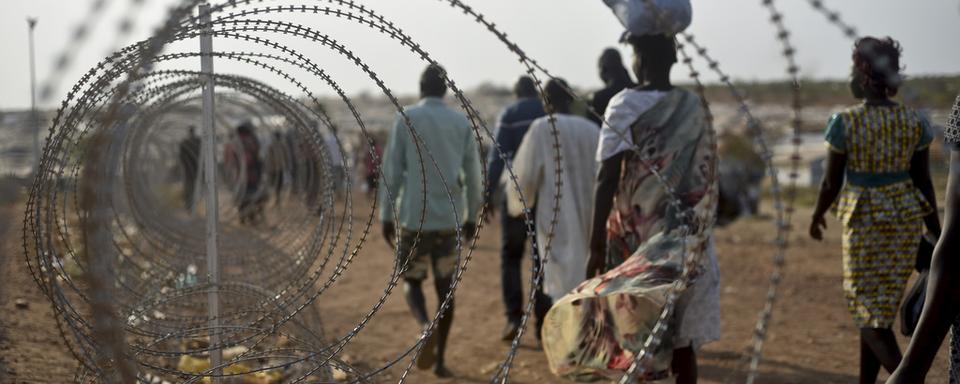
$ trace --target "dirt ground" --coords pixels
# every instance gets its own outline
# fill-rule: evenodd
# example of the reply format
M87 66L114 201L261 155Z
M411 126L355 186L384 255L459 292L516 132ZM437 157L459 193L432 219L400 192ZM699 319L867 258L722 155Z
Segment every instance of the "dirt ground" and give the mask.
M785 278L779 296L760 371L759 383L856 383L859 357L858 334L845 308L842 291L838 223L831 220L826 242L818 243L804 237L809 211L801 209L794 223L799 230L793 233ZM60 383L72 381L75 363L64 347L48 304L33 281L23 261L20 237L21 205L3 204L0 214L0 248L0 276L0 382L6 383ZM743 382L745 375L743 359L768 286L773 254L772 220L768 218L745 219L717 231L716 240L722 275L722 340L706 347L700 354L701 383ZM412 370L407 383L486 383L497 364L503 359L509 348L498 339L504 323L499 280L499 227L492 225L485 227L456 298L457 306L447 363L457 377L440 381L427 372ZM343 335L351 330L382 294L392 267L392 254L380 237L380 229L375 225L366 245L338 283L319 300L327 336ZM402 354L415 340L418 330L407 310L398 286L380 311L344 352L345 358L364 368L376 368ZM534 348L533 337L526 337L511 372L513 383L545 383L564 382L549 373L543 354ZM947 353L945 346L929 377L929 383L946 383ZM409 357L377 378L378 382L396 382L409 361ZM15 299L24 299L30 304L25 310L15 306ZM359 210L355 219L365 221L367 211Z

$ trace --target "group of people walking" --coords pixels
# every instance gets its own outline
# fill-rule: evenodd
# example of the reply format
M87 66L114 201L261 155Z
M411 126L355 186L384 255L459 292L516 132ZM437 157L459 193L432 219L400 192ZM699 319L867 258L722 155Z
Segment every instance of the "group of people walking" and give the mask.
M494 148L489 152L487 180L482 180L480 147L469 119L443 102L448 87L443 68L431 64L420 77L421 100L396 117L381 159L378 145L366 163L365 183L378 194L383 236L396 253L405 298L415 319L424 329L423 348L416 365L441 377L452 376L444 357L456 306L450 293L459 265L458 250L477 233L477 219L490 220L498 211L501 231L501 284L505 318L501 341L516 339L525 308L521 264L531 241L534 275L543 277L534 293L535 336L554 373L572 379L618 378L630 367L660 319L663 308L672 307L663 336L640 380L650 382L673 377L678 384L697 383L697 350L720 337L720 273L712 239L720 197L717 140L700 96L671 84L670 73L678 58L675 39L665 34L627 35L624 40L634 51L634 82L617 49L604 50L598 63L605 87L590 96L588 116L575 114L575 95L564 79L552 78L540 90L534 78L521 76L513 89L517 99L498 116ZM901 85L901 47L891 38L864 37L854 44L850 90L861 103L832 116L826 126L826 171L811 220L809 236L822 241L828 212L834 210L842 226L843 286L850 314L860 330L860 383L875 383L881 367L892 373L888 383L922 383L950 326L954 326L950 383L960 383L960 294L956 262L950 255L957 247L960 200L960 96L946 127L946 145L952 152L945 225L941 228L930 170L930 148L936 132L925 114L893 100ZM252 123L243 123L224 149L224 167L241 183L237 206L242 224L262 220L265 189L273 189L277 202L296 165L290 139L277 132L263 155ZM925 303L907 353L902 355L892 328L923 242L937 244L930 264ZM183 203L189 211L194 206L201 141L192 127L178 149L184 176ZM422 284L431 271L442 311L435 331L426 331L431 321Z
M486 203L486 212L499 211L501 223L501 281L506 323L501 339L512 340L520 330L524 297L520 270L528 235L526 208L532 208L535 275L545 276L535 296L536 334L555 373L572 378L619 377L645 340L643 329L658 315L669 284L685 273L693 277L676 300L670 336L657 351L661 363L644 378L669 377L671 369L681 382L696 382L696 349L719 338L719 270L710 240L717 199L715 139L699 96L671 85L669 74L677 58L674 39L666 34L627 38L635 54L636 83L631 79L616 49L602 54L599 66L606 88L592 96L593 119L573 114L575 97L564 79L551 79L544 85L542 101L534 79L521 76L514 89L517 100L499 116L484 189L476 137L466 117L442 103L447 90L442 67L429 66L421 76L421 102L405 109L392 128L384 154L380 209L384 237L397 250L407 302L421 327L430 324L421 283L432 269L439 301L447 299L458 264L458 228L469 241L475 234L478 211ZM443 309L436 331L427 336L416 365L442 376L450 375L443 358L456 305L451 296ZM417 147L426 148L429 156L418 154Z
M280 204L287 189L292 193L303 193L308 206L316 207L325 171L329 173L330 185L342 185L344 163L338 144L331 134L324 140L322 151L312 150L306 141L301 139L296 130L284 132L277 130L264 137L260 136L254 123L248 120L236 126L223 144L218 169L224 179L225 184L231 190L239 222L245 225L257 225L264 222L268 205L272 202L275 207ZM182 196L183 207L192 213L199 198L197 186L200 179L201 140L194 127L190 126L186 137L179 142L178 157L183 183Z
M506 324L500 339L513 340L520 331L524 299L521 266L528 239L534 244L534 272L544 278L534 296L535 334L555 374L574 379L618 378L630 367L666 306L673 306L663 336L640 380L651 383L672 376L677 384L697 382L697 350L720 337L719 270L712 239L719 199L717 141L700 96L672 85L669 75L678 57L672 35L629 35L624 41L634 50L634 83L615 49L602 53L599 67L606 87L592 96L593 119L572 114L573 92L561 78L549 79L540 95L535 80L522 76L513 89L518 99L499 115L484 188L477 139L467 118L442 102L447 90L444 69L431 64L420 77L421 101L398 115L385 149L379 198L383 235L396 251L406 299L417 322L425 328L430 324L422 283L431 270L440 303L445 303L435 332L425 332L417 366L443 377L451 376L444 357L456 306L449 290L458 269L458 231L468 241L476 235L477 221L499 212L501 223L501 282ZM940 227L929 167L929 145L935 140L932 125L922 113L893 101L900 84L900 47L894 40L865 37L854 46L851 91L862 103L833 116L826 127L827 170L809 231L813 239L822 239L826 213L834 208L843 227L844 288L850 312L861 331L861 383L874 383L882 366L892 373L890 383L920 383L947 330L959 313L953 264L946 255L952 247L960 161L954 151L945 230ZM933 258L925 308L905 359L891 330L925 230L929 239L941 239ZM948 143L960 142L960 104L948 126ZM489 214L478 218L482 205Z
M712 237L722 193L716 136L701 97L671 84L670 73L677 60L677 45L671 33L626 33L623 40L633 50L633 80L616 48L603 51L598 66L604 87L590 96L586 115L577 114L575 93L563 79L553 77L540 88L532 77L521 76L514 87L515 100L498 117L485 181L482 176L480 147L470 120L443 102L448 89L444 68L431 64L420 76L421 100L398 113L383 152L375 144L365 162L364 183L377 194L383 238L395 249L406 302L421 328L423 347L415 365L443 377L453 376L444 359L456 306L451 291L459 266L459 250L477 234L477 221L500 215L501 292L506 320L500 340L513 341L521 331L525 305L521 266L530 241L537 291L532 293L535 337L555 374L574 380L617 379L628 370L653 333L662 331L639 380L650 383L672 377L678 384L697 383L697 350L720 338L720 272ZM936 133L926 115L894 100L902 84L900 44L890 38L863 37L854 44L850 90L859 104L832 116L826 126L826 170L808 230L812 239L823 240L827 212L834 211L842 226L843 287L849 311L860 332L860 383L875 383L882 367L891 373L888 384L922 383L949 328L954 326L950 383L960 383L960 268L950 255L958 246L960 200L960 96L946 127L946 147L952 151L944 227L940 223L930 168L930 148ZM236 202L241 224L261 223L269 189L279 203L283 188L303 172L307 203L314 207L320 183L318 159L297 159L297 141L277 131L264 151L252 122L241 123L224 146L224 170L238 186ZM909 278L915 268L928 268L925 302L906 354L901 354L893 329ZM178 149L184 178L183 203L191 211L196 200L201 141L192 126ZM436 329L431 331L423 283L430 272L441 307ZM344 178L343 153L332 135L323 142L334 180ZM929 266L916 261L924 243L937 244Z

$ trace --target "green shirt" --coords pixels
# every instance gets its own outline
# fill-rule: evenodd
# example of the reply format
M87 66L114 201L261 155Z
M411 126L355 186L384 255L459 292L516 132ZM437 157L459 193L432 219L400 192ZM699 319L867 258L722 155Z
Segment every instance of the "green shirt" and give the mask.
M383 221L397 220L401 228L412 230L421 229L425 231L452 230L467 221L475 222L482 200L481 166L479 148L471 125L464 115L446 106L440 98L427 97L414 106L406 107L404 111L413 126L412 133L401 114L397 116L386 147L382 167L385 184L380 191L380 216ZM420 151L414 140L413 132L418 136ZM420 227L421 216L424 221Z

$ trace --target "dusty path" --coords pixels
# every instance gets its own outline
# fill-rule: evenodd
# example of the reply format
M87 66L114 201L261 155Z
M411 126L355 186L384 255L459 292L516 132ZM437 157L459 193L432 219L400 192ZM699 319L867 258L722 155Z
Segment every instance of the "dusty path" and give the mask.
M832 221L826 243L816 243L795 232L788 260L789 264L761 369L760 383L855 383L859 356L857 333L845 309L840 284L840 248L837 223ZM2 254L0 288L0 369L0 383L70 382L75 365L58 335L50 308L25 268L20 247L19 230L22 208L5 205L0 209L0 223L11 224L5 234L0 232ZM723 278L722 289L723 339L701 352L701 383L743 382L742 360L766 290L771 265L773 232L770 220L748 219L718 231L716 238ZM498 338L503 322L499 282L498 227L486 227L456 298L457 307L448 361L457 378L439 381L428 373L412 370L407 383L483 383L508 349ZM351 330L375 302L386 285L393 264L392 255L379 236L379 227L374 226L365 246L337 285L321 297L320 306L327 336L339 336ZM418 331L409 315L398 286L376 316L344 352L348 359L365 368L377 367L398 356L413 343ZM532 348L532 338L527 338L511 373L514 383L545 383L562 382L550 374L541 353ZM928 379L930 383L946 382L946 347ZM403 368L389 368L377 382L396 382ZM798 228L806 228L808 212L801 210L795 223ZM17 309L13 301L22 297L30 303L28 309ZM367 213L360 208L356 219L365 221Z
M827 240L821 244L794 232L788 269L767 343L759 383L852 383L857 381L859 355L858 332L846 310L841 287L840 241L837 222L831 222ZM723 339L702 350L700 372L702 383L743 382L745 375L743 361L767 289L773 253L773 227L769 219L745 219L717 231L716 239L722 274L722 303ZM484 231L457 297L457 310L449 363L458 376L456 380L438 380L428 373L413 371L410 383L487 382L489 374L508 349L497 339L504 322L500 299L498 237L498 227L488 227ZM392 266L391 253L376 234L331 297L343 299L323 301L329 334L345 333L360 316L361 308L365 308L381 290ZM418 332L400 296L395 294L347 352L355 359L380 364L402 352L400 345L409 345ZM547 369L542 354L532 348L533 342L526 340L512 371L513 383L560 382ZM946 351L945 347L929 378L930 383L946 382ZM796 224L798 228L806 228L809 212L800 210ZM391 369L389 378L395 380L403 369Z
M21 239L21 229L24 207L8 202L0 202L0 264L0 383L64 383L73 380L76 363L59 334L50 304L32 278L24 261ZM27 308L20 308L15 303L18 298L27 302Z

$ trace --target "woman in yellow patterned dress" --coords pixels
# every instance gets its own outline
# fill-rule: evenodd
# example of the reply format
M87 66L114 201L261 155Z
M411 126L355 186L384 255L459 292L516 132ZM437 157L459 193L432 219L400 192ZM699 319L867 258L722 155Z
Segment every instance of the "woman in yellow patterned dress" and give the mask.
M900 46L895 40L866 37L857 41L854 51L851 90L863 103L833 116L827 127L826 138L828 149L827 168L810 228L810 236L821 241L825 214L835 202L838 218L843 226L843 285L849 308L861 333L861 354L860 383L875 383L881 365L892 373L900 362L901 356L892 327L907 281L910 277L925 225L934 235L939 236L940 227L935 209L936 201L929 171L929 145L933 138L929 122L920 113L889 99L896 95L900 81Z

